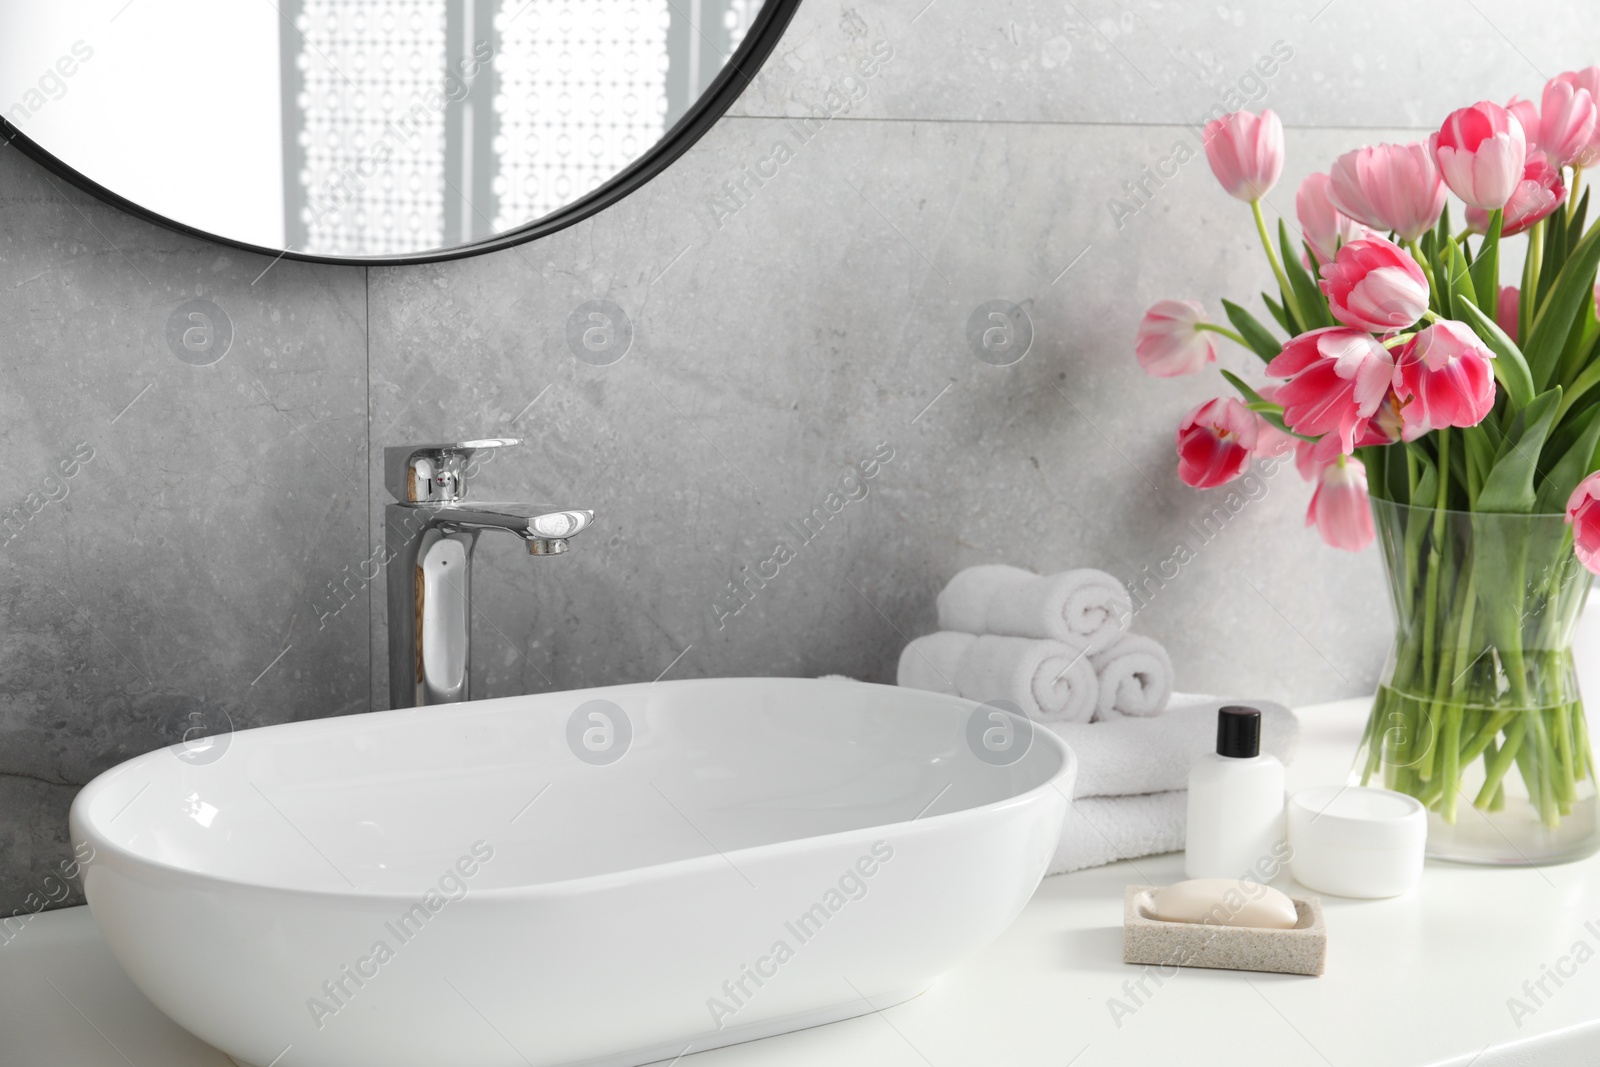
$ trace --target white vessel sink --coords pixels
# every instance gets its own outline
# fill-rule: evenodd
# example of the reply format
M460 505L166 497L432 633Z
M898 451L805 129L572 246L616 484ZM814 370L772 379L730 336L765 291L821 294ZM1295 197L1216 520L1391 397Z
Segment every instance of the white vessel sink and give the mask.
M996 937L1018 915L1042 877L1059 836L1077 766L1069 749L1045 730L1000 760L984 744L998 726L1028 735L1028 723L951 696L849 682L785 679L725 679L622 686L301 722L235 733L208 750L160 750L127 762L91 781L71 807L72 839L95 850L83 877L90 907L117 959L148 998L178 1023L242 1063L263 1067L541 1067L559 1064L634 1065L866 1013L912 997Z

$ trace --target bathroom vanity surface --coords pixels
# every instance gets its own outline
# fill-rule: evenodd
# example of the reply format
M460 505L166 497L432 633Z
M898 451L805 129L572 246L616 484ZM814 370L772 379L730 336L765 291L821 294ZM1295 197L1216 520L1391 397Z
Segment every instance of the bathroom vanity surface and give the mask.
M681 1058L684 1067L856 1067L960 1067L996 1063L1028 1067L1082 1067L1134 1063L1329 1065L1333 1067L1491 1067L1528 1064L1550 1067L1600 1064L1600 858L1549 868L1477 869L1430 862L1419 890L1405 897L1369 903L1323 896L1329 939L1327 974L1321 978L1186 969L1160 983L1145 968L1121 963L1122 887L1134 883L1163 885L1182 879L1180 854L1138 859L1045 880L1022 915L995 943L915 1000L847 1021ZM121 973L85 907L36 915L0 953L0 1062L9 1067L229 1067L228 1059L164 1019ZM1289 772L1290 789L1340 781L1359 737L1368 702L1359 700L1302 709L1303 749ZM1297 896L1308 892L1284 876L1274 883Z

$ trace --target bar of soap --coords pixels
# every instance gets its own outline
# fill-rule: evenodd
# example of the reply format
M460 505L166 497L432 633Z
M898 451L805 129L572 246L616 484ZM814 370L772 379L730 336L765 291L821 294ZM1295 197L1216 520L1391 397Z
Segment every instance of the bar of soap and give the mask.
M1163 921L1268 929L1293 929L1298 923L1297 909L1290 898L1280 891L1260 883L1229 879L1208 878L1184 881L1154 891L1151 895L1151 915Z
M1127 963L1162 967L1167 975L1174 966L1243 970L1316 976L1326 972L1327 932L1319 900L1315 897L1293 898L1299 922L1291 929L1233 927L1203 923L1163 921L1154 917L1151 903L1157 887L1136 885L1125 887L1123 925L1123 960Z

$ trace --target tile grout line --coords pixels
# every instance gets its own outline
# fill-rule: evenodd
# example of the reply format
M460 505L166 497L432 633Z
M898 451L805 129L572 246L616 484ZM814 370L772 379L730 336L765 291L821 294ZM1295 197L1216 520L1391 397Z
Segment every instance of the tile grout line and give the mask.
M1077 127L1088 129L1114 129L1121 128L1189 130L1197 127L1181 120L1109 122L1051 119L1013 119L930 116L895 117L849 116L841 114L829 119L830 123L873 124L928 124L1006 126ZM1284 130L1366 132L1394 131L1424 133L1434 132L1437 127L1402 123L1336 124L1283 122ZM737 121L792 121L806 116L774 114L727 114L723 119Z

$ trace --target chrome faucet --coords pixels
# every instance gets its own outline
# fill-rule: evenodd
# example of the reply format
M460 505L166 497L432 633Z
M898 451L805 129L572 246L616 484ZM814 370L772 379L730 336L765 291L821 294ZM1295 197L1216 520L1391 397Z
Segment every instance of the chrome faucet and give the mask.
M388 602L388 640L391 707L400 708L470 700L471 566L476 539L485 530L505 530L521 538L532 556L559 555L568 549L568 540L591 524L595 514L589 510L564 510L534 503L465 503L469 478L500 448L519 444L518 439L489 439L450 444L385 447L385 484L397 502L386 504L386 578Z

